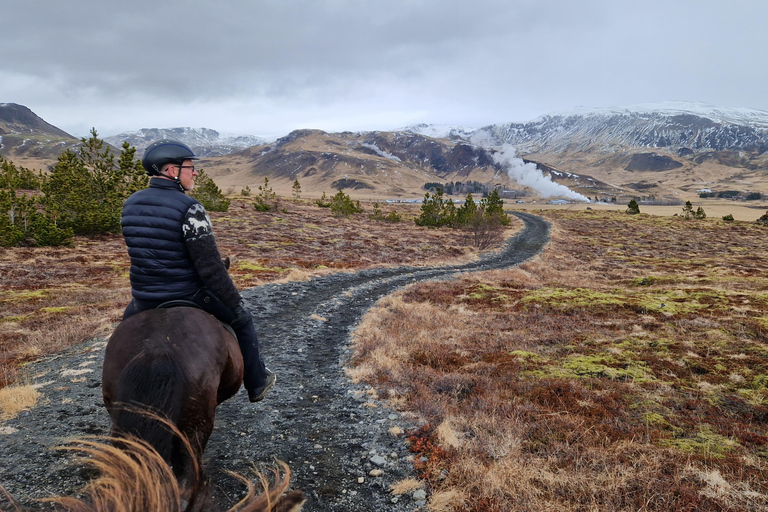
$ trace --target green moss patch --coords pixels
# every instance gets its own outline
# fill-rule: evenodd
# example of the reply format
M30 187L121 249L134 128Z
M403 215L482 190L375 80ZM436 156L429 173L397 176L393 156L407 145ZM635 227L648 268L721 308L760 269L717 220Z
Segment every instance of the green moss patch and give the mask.
M700 455L711 458L723 458L739 446L739 443L729 438L716 433L707 425L701 425L696 433L692 436L682 438L670 439L663 439L658 442L661 446L676 448L690 454Z

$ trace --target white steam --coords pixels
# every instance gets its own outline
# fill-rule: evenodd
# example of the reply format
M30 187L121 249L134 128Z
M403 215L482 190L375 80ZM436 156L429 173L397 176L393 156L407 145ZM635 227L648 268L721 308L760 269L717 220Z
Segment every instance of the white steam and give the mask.
M507 170L508 175L519 184L533 189L540 193L543 197L562 197L586 202L590 202L589 198L553 181L549 175L544 176L534 163L524 162L521 158L517 157L515 148L508 144L505 144L498 153L493 154L493 160Z

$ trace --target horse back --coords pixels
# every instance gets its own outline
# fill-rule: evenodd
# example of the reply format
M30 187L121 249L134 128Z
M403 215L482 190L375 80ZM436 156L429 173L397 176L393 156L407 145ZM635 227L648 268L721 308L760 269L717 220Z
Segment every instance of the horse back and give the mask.
M175 379L175 383L183 395L192 396L213 406L234 395L242 383L243 365L242 358L235 338L218 320L204 311L195 308L180 307L176 308L147 310L132 316L119 324L110 338L105 353L102 380L104 399L107 406L116 401L121 377L127 369L145 373L145 382L149 382L156 373L156 379ZM120 388L120 394L125 398L126 390Z

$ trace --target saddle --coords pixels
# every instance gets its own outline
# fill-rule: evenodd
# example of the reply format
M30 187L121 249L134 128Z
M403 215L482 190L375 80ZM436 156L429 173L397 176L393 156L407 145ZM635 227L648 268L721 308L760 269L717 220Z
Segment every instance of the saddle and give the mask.
M163 309L177 307L193 307L197 309L204 309L194 301L183 299L175 299L168 301L164 302L158 305L155 309ZM217 319L222 326L228 331L237 339L237 335L233 329L230 325L218 319Z

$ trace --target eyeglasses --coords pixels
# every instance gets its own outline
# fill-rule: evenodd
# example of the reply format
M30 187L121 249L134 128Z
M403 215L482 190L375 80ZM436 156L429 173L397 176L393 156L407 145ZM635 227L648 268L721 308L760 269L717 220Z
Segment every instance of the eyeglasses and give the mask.
M192 170L192 172L195 172L195 167L194 165L188 166L184 166L180 165L176 167L179 167L181 169L188 168Z

